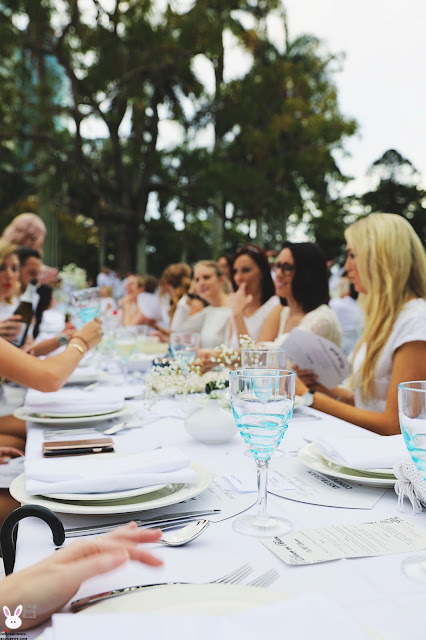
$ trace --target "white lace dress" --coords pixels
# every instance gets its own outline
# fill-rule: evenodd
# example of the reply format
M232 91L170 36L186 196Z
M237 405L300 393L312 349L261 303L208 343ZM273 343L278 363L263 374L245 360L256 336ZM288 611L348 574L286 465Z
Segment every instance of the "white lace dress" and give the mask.
M340 347L342 340L342 330L336 314L328 305L323 304L318 307L304 316L297 328L302 329L323 337L329 340ZM281 346L284 342L289 334L284 332L284 330L290 310L289 307L284 307L280 315L280 322L278 336L274 342L275 346Z

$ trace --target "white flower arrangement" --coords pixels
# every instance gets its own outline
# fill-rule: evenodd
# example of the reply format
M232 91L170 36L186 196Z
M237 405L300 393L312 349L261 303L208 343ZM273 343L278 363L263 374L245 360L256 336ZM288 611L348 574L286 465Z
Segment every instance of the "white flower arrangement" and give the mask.
M207 385L213 388L208 394L208 398L217 399L228 394L224 391L228 385L228 377L229 369L226 364L232 368L231 350L223 346L217 350L227 349L224 362L220 362L215 359L214 363L219 370L202 373L201 367L196 362L189 367L178 354L174 359L163 358L162 360L157 360L154 367L145 379L146 391L146 397L173 395L199 393L205 393Z
M75 263L71 263L67 265L65 265L59 274L59 278L63 284L64 288L72 290L79 290L83 289L87 287L87 274L85 269L78 267Z

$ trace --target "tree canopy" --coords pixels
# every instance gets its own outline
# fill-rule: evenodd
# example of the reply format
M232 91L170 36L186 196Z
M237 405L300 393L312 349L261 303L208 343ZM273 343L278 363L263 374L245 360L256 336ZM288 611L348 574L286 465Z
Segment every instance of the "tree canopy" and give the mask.
M257 225L259 242L273 237L275 245L286 237L288 219L305 221L313 234L327 238L320 220L344 219L344 210L330 194L330 183L346 181L332 155L356 129L356 123L341 113L333 77L342 62L311 35L285 41L281 49L269 39L265 20L281 6L276 0L214 0L197 0L186 11L171 3L162 11L154 0L128 0L124 2L88 0L84 6L76 0L3 0L0 4L0 175L3 179L0 194L0 219L5 225L32 195L39 214L49 220L75 220L84 241L96 228L103 262L114 255L122 271L146 267L158 271L176 256L195 259L233 249L253 220ZM225 38L232 36L252 62L239 77L227 78ZM213 86L195 70L200 56L213 71ZM62 223L61 232L75 237L76 230ZM286 33L285 13L279 15ZM62 246L57 259L61 261L65 254ZM176 219L181 219L181 228L176 230Z

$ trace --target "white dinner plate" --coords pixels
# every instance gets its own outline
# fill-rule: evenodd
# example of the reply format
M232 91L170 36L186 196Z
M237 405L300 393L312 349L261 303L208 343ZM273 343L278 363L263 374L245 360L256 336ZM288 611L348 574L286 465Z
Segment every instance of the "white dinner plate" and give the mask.
M200 494L208 488L212 479L210 471L203 466L196 463L191 463L191 467L197 472L197 482L193 484L182 484L168 485L159 491L120 500L90 501L61 501L42 496L31 496L26 493L25 473L14 479L10 487L10 493L20 504L31 504L43 506L59 513L64 513L94 515L129 513L164 507L187 500ZM171 486L176 487L174 491L169 491Z
M355 467L343 467L343 468L350 469L354 471L362 473L364 475L369 475L383 477L385 476L390 477L394 477L392 468L379 468L363 469ZM324 452L318 449L320 452L320 454L326 463L333 469L337 470L342 467L342 464L338 461L325 454Z
M332 470L323 457L319 449L311 442L298 451L298 458L303 464L309 468L328 476L343 479L347 481L367 486L376 487L393 487L396 482L396 477L389 477L388 473L384 477L370 475L364 472L346 468L340 466Z
M127 594L101 602L82 611L78 615L85 615L109 613L139 613L143 612L172 614L217 615L226 615L282 601L288 598L285 594L262 588L227 584L180 584L176 585L166 585L144 589L140 591Z
M124 414L133 406L125 402L123 408L121 409L110 412L96 413L96 415L79 415L71 417L46 417L34 414L26 413L24 405L18 408L12 413L15 417L22 420L45 425L69 425L82 424L94 422L97 422L108 419L118 417Z
M47 494L42 496L51 499L63 501L104 501L119 500L147 494L159 491L168 486L171 486L170 491L174 491L171 485L163 484L159 484L137 489L135 489L104 493L92 493L66 494Z

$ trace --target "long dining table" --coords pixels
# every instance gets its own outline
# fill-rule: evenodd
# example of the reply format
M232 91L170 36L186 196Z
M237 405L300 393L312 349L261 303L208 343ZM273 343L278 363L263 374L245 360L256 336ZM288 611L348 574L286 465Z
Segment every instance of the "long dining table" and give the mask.
M174 548L153 544L148 546L165 562L162 566L153 568L132 561L108 574L93 578L84 583L74 599L130 585L169 582L206 583L248 562L253 566L253 577L274 567L280 576L269 588L290 597L301 597L310 594L325 594L374 638L421 640L425 637L423 609L426 602L426 586L411 581L401 572L400 563L407 554L395 554L347 559L297 566L286 564L257 538L241 535L231 528L235 515L215 522L197 539L185 546ZM246 447L238 432L232 440L224 444L208 445L193 439L185 429L183 408L192 401L189 397L156 399L155 406L159 409L157 417L134 428L124 429L113 436L116 452L121 453L148 450L171 445L179 448L193 461L209 469L216 478L232 475L247 478L256 474L254 459L244 454ZM403 511L399 510L394 488L384 489L373 508L340 508L308 503L268 493L268 508L271 513L291 519L295 530L335 525L371 522L399 516L426 530L426 514L413 515L410 503L405 502ZM365 431L343 421L304 407L295 411L279 450L285 454L274 458L270 466L285 469L286 465L292 465L293 472L304 465L297 459L297 451L318 434L334 437L366 435ZM34 517L21 520L17 539L15 572L53 553L55 547L46 524ZM41 459L40 443L48 426L28 421L27 460ZM66 528L116 520L118 516L96 516L58 513ZM248 512L256 510L256 491L236 494L235 512L244 509ZM144 399L132 401L133 411L147 409ZM128 521L144 514L119 515L119 520ZM27 632L28 638L36 638L40 632L40 628Z

